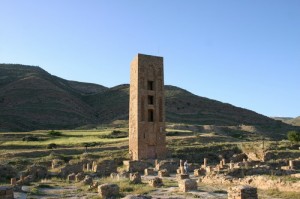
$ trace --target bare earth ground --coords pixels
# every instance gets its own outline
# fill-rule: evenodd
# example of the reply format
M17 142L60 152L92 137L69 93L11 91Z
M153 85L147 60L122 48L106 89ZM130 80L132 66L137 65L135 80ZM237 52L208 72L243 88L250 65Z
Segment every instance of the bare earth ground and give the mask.
M56 187L54 182L48 180L47 185L54 185L50 188L38 188L35 192L27 193L26 192L30 192L34 186L23 186L22 188L25 192L15 192L15 199L55 199L57 198L80 199L99 198L96 191L82 191L78 185L67 184L60 187ZM157 188L153 191L147 194L153 198L159 198L164 199L171 198L175 199L176 198L180 199L187 198L193 198L214 199L212 198L219 199L223 199L227 198L226 188L215 187L202 185L198 186L198 191L191 191L187 193L183 193L179 191L175 175L171 175L171 177L167 177L163 178L163 182L165 180L167 185L160 188ZM142 178L144 183L146 183L155 176L143 176Z

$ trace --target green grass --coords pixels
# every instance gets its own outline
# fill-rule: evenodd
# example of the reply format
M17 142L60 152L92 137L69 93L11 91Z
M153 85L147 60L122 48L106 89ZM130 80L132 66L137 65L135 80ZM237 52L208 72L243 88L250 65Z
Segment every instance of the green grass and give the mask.
M33 136L44 138L39 141L30 141L12 140L5 141L5 140L1 142L0 146L45 146L45 147L49 144L54 143L60 146L76 146L81 145L84 143L113 143L120 142L128 140L128 138L115 138L111 139L107 138L100 138L100 135L105 135L111 133L112 130L107 129L109 130L95 131L59 131L63 134L59 136L49 136L48 132L43 131L31 132L30 135L35 135ZM4 133L2 133L2 137L4 137ZM20 135L18 132L16 135ZM25 136L24 132L22 135Z

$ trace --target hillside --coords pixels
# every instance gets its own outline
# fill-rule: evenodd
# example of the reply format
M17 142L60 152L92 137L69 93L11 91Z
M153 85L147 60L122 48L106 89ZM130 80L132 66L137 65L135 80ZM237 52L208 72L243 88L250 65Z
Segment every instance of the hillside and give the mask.
M39 67L8 64L0 64L0 131L23 131L39 129L63 129L74 128L86 125L92 124L96 125L111 122L118 119L128 119L129 94L129 84L121 85L111 88L93 84L70 81L51 75ZM253 125L268 133L276 131L284 132L291 127L286 124L246 109L239 108L235 106L195 95L183 89L172 86L165 86L166 106L166 117L167 122L174 122L191 124L214 125Z
M274 119L279 120L285 123L295 126L300 126L300 115L299 117L293 118L288 117L288 118L279 117L275 117Z
M84 93L82 87L85 86L89 89L85 91L93 94L101 92L107 88L101 86L82 83L68 81L51 75L39 67L5 64L0 64L0 130L5 131L19 131L39 129L64 128L72 128L89 123L93 123L97 120L94 116L94 110L87 104L80 100Z

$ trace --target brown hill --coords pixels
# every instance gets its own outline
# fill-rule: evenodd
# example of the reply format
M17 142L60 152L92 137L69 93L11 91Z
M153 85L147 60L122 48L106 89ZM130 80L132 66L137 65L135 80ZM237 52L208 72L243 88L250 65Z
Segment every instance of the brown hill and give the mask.
M74 128L90 124L98 124L109 123L115 120L122 119L128 120L129 90L129 85L124 84L111 88L107 88L99 85L65 80L50 74L38 67L9 64L0 64L0 131L22 131L40 129L59 129ZM286 130L292 128L289 125L246 109L239 108L235 106L195 95L183 89L172 86L165 86L167 122L175 122L193 124L228 125L253 125L261 129L266 132L277 132L275 137L285 134ZM269 136L274 136L270 133Z
M285 123L295 126L300 126L300 116L295 118L285 117L276 117L273 119L279 120Z
M39 129L66 128L73 128L73 127L95 122L94 111L88 104L84 103L81 99L84 93L90 93L94 94L104 91L106 88L102 86L68 81L51 75L45 71L38 67L27 66L19 65L1 64L0 69L0 130L5 131L19 131ZM87 89L83 92L81 88L87 84Z

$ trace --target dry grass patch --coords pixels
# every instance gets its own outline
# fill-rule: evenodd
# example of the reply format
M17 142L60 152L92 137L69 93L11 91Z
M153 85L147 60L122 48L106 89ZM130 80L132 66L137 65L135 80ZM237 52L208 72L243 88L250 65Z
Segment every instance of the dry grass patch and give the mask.
M277 189L273 189L269 190L258 190L258 195L260 199L269 199L273 198L288 199L300 199L300 195L299 192L282 192Z

